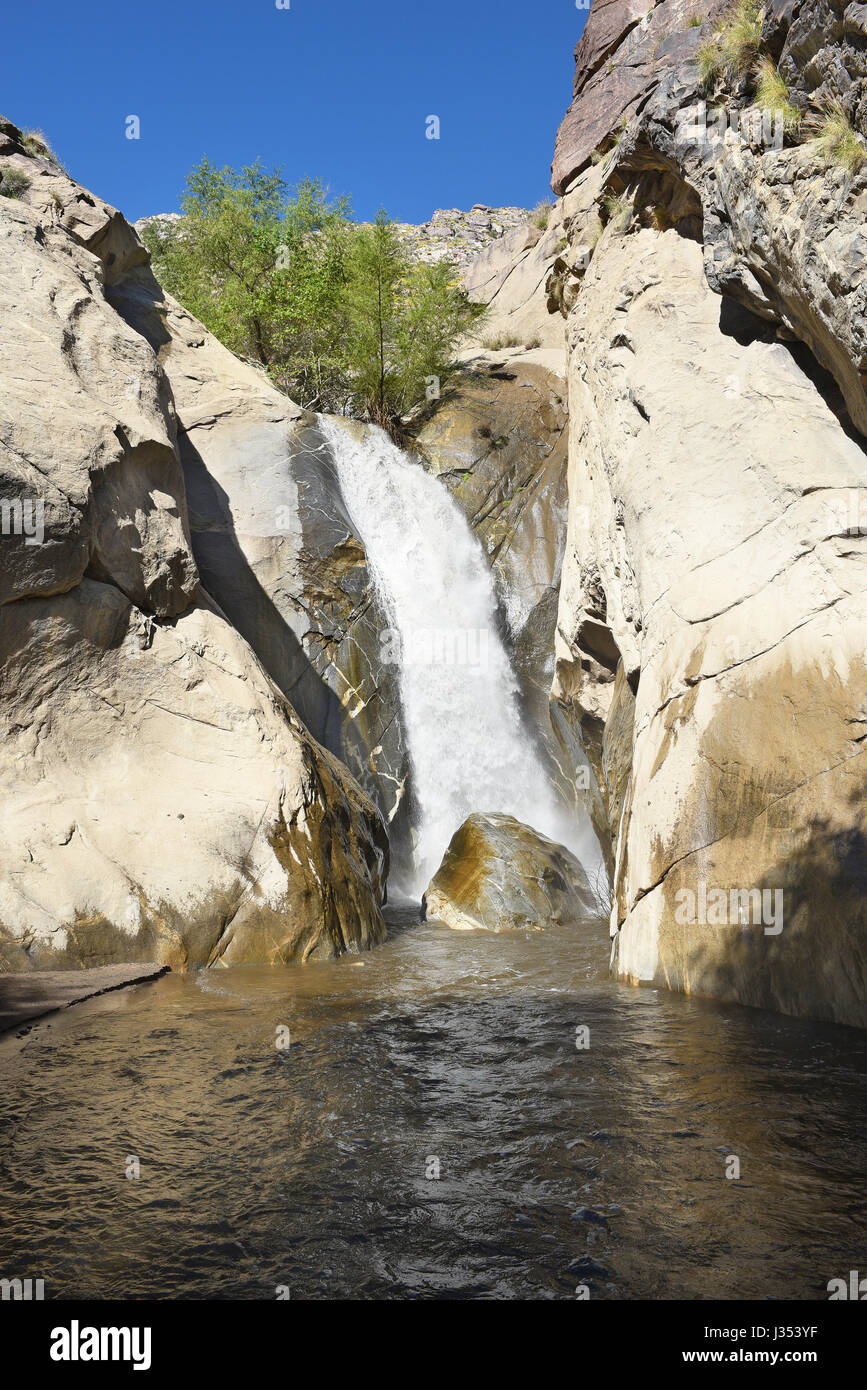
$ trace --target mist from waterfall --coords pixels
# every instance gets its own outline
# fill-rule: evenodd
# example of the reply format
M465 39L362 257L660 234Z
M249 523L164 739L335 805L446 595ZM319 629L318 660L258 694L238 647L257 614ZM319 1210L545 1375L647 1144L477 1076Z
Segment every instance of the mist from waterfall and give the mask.
M555 798L538 753L521 720L516 678L498 629L495 583L487 559L465 516L444 485L395 446L384 431L321 417L321 427L332 453L345 503L365 549L374 585L391 628L381 635L381 659L400 662L400 688L417 815L412 892L422 893L439 864L453 834L472 811L508 813L579 853L588 848L588 834Z

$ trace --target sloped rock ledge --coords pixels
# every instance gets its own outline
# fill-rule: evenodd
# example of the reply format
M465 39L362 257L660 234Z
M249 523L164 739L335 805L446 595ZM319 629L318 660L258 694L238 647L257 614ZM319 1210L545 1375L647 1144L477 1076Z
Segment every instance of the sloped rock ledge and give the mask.
M154 341L124 309L127 290L149 273L147 252L121 215L78 186L52 160L29 154L16 127L0 120L0 162L20 169L30 181L19 198L0 197L0 313L13 330L0 341L0 488L11 523L3 527L0 603L0 755L5 789L0 816L0 972L154 961L178 968L245 961L285 962L366 949L386 936L381 911L388 865L388 841L380 815L346 770L314 741L247 645L203 588L193 552L172 385L160 358L171 358L172 327L157 315ZM225 394L240 403L253 386L248 370L232 359ZM210 406L201 393L195 407L203 419ZM204 332L187 317L178 332Z
M64 1010L80 1002L135 985L156 980L169 971L167 966L117 964L84 971L51 971L20 974L0 974L0 1035L44 1016Z

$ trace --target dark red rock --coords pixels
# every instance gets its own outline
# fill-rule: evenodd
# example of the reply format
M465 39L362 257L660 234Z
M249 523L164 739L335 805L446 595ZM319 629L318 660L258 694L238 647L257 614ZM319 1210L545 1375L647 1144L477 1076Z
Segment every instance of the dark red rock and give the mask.
M572 102L558 132L552 169L552 188L560 196L602 142L614 135L622 121L636 113L665 76L675 66L694 54L729 0L710 0L710 4L691 4L689 0L664 0L653 9L646 0L594 0L583 35L575 51L576 69ZM703 28L690 26L690 18L698 13L704 20Z

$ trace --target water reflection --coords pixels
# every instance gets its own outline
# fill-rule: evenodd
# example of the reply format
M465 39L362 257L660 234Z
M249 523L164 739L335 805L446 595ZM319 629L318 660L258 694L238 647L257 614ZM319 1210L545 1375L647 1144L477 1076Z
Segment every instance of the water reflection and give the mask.
M276 1285L288 1285L294 1297L569 1297L584 1282L594 1298L824 1298L828 1279L865 1265L864 1109L867 1039L859 1032L620 986L607 979L605 935L571 930L521 936L454 933L396 910L392 940L371 955L279 971L248 967L177 977L89 1002L0 1046L0 1183L3 1191L0 1272L46 1278L48 1296L274 1298ZM741 1160L740 1182L724 1177L730 1153ZM588 1051L574 1046L579 1024L591 1030ZM129 1155L140 1158L140 1180L124 1176ZM291 1032L288 1051L278 1047L280 1026Z

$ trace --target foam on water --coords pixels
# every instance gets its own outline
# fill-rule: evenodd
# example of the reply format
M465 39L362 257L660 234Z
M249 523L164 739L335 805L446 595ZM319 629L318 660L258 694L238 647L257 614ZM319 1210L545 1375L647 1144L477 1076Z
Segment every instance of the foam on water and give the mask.
M586 858L599 856L590 834L556 800L538 753L521 719L516 678L499 631L496 590L490 566L461 508L438 479L400 450L381 429L348 427L337 419L322 417L321 426L334 459L344 499L365 549L378 596L392 628L382 639L382 659L399 661L401 695L418 818L412 891L423 891L439 864L454 832L471 812L510 814Z

